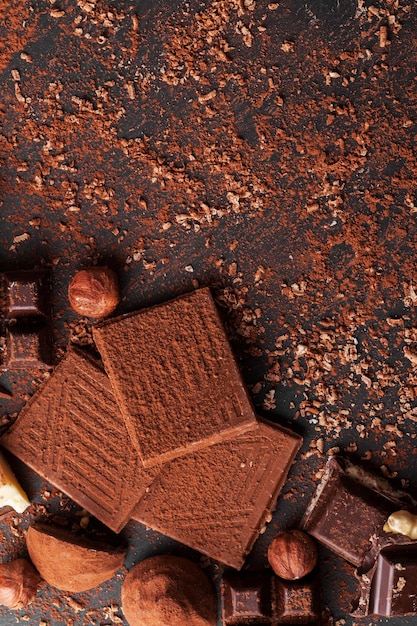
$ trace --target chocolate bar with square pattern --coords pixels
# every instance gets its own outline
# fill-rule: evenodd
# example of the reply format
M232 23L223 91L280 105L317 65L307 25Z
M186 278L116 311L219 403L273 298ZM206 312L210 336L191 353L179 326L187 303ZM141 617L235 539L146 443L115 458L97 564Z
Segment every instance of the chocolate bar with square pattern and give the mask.
M144 466L148 467L232 438L257 426L253 409L232 352L216 306L208 288L203 288L172 300L166 303L103 322L93 328L94 339L100 352L132 440L140 455Z
M275 507L278 496L284 484L292 462L301 444L301 437L286 428L259 420L256 430L238 435L234 440L219 443L164 464L155 480L148 488L133 512L134 519L209 556L237 569L241 568L246 557Z

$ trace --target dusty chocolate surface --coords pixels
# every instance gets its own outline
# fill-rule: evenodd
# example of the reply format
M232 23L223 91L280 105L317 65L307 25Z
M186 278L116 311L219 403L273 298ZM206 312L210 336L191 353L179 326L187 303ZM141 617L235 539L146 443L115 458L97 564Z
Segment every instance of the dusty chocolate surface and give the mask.
M113 388L131 439L145 467L152 467L219 442L233 439L241 433L256 429L256 417L209 289L200 289L160 305L101 323L93 328L93 336Z
M55 346L56 357L69 340L89 344L88 323L69 310L66 297L69 280L77 269L97 263L114 268L120 279L123 297L116 314L165 301L198 286L210 285L223 311L234 350L257 412L293 427L305 437L305 445L281 497L272 522L247 561L266 565L266 546L278 530L297 525L319 481L329 449L340 448L366 460L415 492L416 374L417 351L415 261L416 227L416 120L415 105L416 15L410 0L348 0L338 3L311 0L295 8L293 2L192 0L130 2L19 0L0 6L0 66L2 90L0 149L0 270L52 267ZM31 607L28 623L124 624L119 605L121 580L117 578L96 591L67 600L50 589ZM9 559L25 554L23 532L31 519L58 515L76 525L86 517L78 507L20 466L15 468L34 505L22 517L13 515L1 520L1 557ZM353 624L347 613L356 589L351 567L322 548L323 595L337 619ZM4 372L0 382L14 397L0 397L3 425L11 421L47 372ZM146 556L167 550L180 553L183 548L132 523L125 532L134 546L126 567ZM4 626L15 624L15 616L1 608ZM210 562L210 573L218 582L219 566ZM413 617L390 623L411 624ZM90 519L90 529L102 532Z
M302 442L300 438L289 430L260 420L255 429L239 434L235 438L215 444L162 465L154 481L148 487L132 513L133 518L229 566L240 569L259 535L270 520L289 471Z

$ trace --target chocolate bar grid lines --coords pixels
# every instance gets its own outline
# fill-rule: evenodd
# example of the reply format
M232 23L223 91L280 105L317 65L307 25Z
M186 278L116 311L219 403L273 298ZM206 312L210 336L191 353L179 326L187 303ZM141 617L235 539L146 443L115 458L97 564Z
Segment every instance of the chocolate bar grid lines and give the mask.
M377 482L371 477L367 478L365 473L341 458L331 457L328 462L324 477L306 511L301 524L302 528L338 555L359 568L370 548L372 536L382 533L383 526L390 514L404 507L404 500L399 493L389 493L381 485L378 489Z
M113 387L131 437L146 468L233 437L256 427L256 418L230 347L215 304L208 288L203 288L167 303L104 322L93 328L94 337Z
M150 527L236 569L241 568L269 515L274 508L292 462L301 444L299 436L280 426L259 422L256 430L241 434L232 441L223 442L164 464L159 474L135 508L132 517Z
M0 441L3 446L113 530L118 533L128 520L132 509L156 474L144 470L132 445L106 374L97 364L79 350L71 349L43 387L36 393L22 410L17 420Z
M255 572L228 572L224 574L221 583L221 595L222 621L224 626L278 626L282 624L297 624L301 626L329 626L332 622L329 611L323 607L322 603L320 583L317 573L312 574L300 581L288 581L280 579L269 570L262 570Z
M50 367L52 360L52 341L51 282L50 272L46 270L19 270L4 273L2 277L2 286L6 303L5 319L6 337L5 366L10 369L29 369Z

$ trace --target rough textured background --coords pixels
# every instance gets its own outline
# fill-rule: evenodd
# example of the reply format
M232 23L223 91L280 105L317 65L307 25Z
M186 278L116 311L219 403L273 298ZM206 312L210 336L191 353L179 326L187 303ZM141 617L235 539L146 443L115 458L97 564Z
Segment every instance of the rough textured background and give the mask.
M109 264L120 276L124 296L117 313L160 302L203 284L212 286L258 413L291 426L306 439L272 523L248 563L265 563L266 546L277 530L297 524L317 483L329 450L346 450L417 491L415 472L417 334L415 260L417 200L416 191L416 11L408 0L309 0L305 2L254 0L139 0L135 2L83 0L0 0L1 153L0 174L0 270L52 266L54 274L55 351L57 358L71 337L78 343L89 343L88 324L67 309L66 290L74 270L96 262ZM120 602L120 576L94 592L68 599L48 587L26 614L28 624L123 624ZM23 517L11 516L2 522L1 554L5 560L24 553L23 531L31 519L55 514L81 521L86 516L18 465L19 475L35 503ZM321 555L324 595L340 625L354 623L346 614L355 586L352 569L323 549ZM198 555L131 523L124 534L131 546L127 568L145 556L170 549L198 560ZM14 416L39 379L7 371L0 382L14 392L13 401L0 400L3 424ZM15 614L0 609L2 625L16 624ZM218 579L220 567L208 562L210 574Z

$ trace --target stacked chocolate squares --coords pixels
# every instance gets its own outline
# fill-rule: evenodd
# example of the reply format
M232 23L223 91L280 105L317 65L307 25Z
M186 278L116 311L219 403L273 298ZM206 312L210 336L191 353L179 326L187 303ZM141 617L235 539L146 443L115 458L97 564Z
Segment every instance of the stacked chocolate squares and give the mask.
M92 329L102 362L72 347L45 384L22 410L17 420L1 440L2 445L117 533L132 518L236 569L240 568L264 525L268 521L293 460L301 444L301 438L287 429L256 418L209 289L204 288L163 304L102 322Z
M15 370L38 368L42 369L51 365L52 353L52 330L51 287L50 272L46 270L19 270L5 273L1 276L2 293L6 296L5 318L3 322L5 329L5 355L4 364L8 369Z

